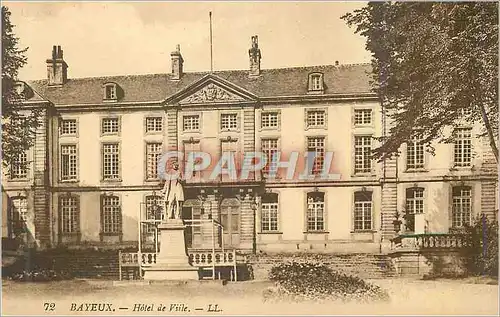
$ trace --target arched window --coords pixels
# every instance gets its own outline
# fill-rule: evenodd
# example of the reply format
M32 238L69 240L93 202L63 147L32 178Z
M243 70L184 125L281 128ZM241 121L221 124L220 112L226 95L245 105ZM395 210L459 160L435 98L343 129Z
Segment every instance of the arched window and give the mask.
M313 192L307 194L307 231L321 231L325 230L325 200L324 193L320 192Z
M373 222L372 193L371 191L359 191L354 193L354 230L372 230Z

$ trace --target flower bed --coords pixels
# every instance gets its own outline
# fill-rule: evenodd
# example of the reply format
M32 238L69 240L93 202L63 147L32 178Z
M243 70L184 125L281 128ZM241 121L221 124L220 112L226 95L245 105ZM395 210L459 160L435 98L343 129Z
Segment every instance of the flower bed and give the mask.
M264 293L264 298L269 301L290 300L294 301L313 300L320 301L331 300L352 301L352 300L365 302L380 301L385 301L390 300L387 292L375 285L369 283L358 277L335 272L322 263L308 261L306 262L293 262L283 263L273 266L269 274L269 279L275 282L275 287L267 289Z

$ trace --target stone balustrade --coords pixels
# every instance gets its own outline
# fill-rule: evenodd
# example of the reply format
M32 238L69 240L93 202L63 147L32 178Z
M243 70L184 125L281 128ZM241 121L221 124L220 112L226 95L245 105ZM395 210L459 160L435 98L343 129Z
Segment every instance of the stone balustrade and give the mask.
M235 250L216 250L213 252L210 250L190 250L188 254L190 264L196 267L221 266L234 266L236 263L236 255ZM121 267L139 267L139 252L119 252L119 263ZM153 252L140 252L140 267L147 267L156 263L157 254Z
M411 251L438 249L459 249L467 246L467 235L461 234L403 234L391 240L391 250L396 251L400 250L402 251L406 250Z

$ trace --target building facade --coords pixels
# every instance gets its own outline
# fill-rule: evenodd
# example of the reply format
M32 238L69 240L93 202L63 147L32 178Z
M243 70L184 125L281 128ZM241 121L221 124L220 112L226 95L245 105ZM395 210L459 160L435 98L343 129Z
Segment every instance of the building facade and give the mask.
M224 153L231 152L237 158L249 152L263 151L269 157L280 152L280 167L274 178L269 175L276 162L267 165L262 172L255 172L245 179L233 179L225 175L212 179L209 170L194 172L185 184L184 219L216 219L225 230L216 232L217 243L244 251L380 252L398 232L394 222L400 213L405 213L404 230L417 233L446 233L469 224L480 212L496 218L498 195L496 163L487 140L478 136L481 127L460 123L449 129L457 135L453 144L436 144L434 155L428 154L418 140L410 140L403 146L399 157L379 162L370 159L370 152L390 124L376 96L370 89L370 64L332 65L261 70L261 53L256 35L248 52L250 65L249 70L204 72L184 72L180 47L171 53L171 72L163 74L82 78L70 78L61 47L54 47L51 58L47 60L47 79L18 84L25 97L26 111L33 107L43 108L42 123L37 132L35 146L20 157L18 162L29 162L28 167L15 164L3 173L3 237L14 237L20 224L24 224L32 240L42 247L65 245L72 247L95 246L114 248L137 245L141 227L141 241L147 244L153 241L154 227L138 221L158 217L157 208L162 182L158 174L158 164L163 152L170 151L210 153L214 161ZM207 248L212 245L211 224L207 222L189 229L189 242L192 248ZM303 167L294 171L293 177L287 177L286 163L294 152L300 153L296 166L305 167L304 152L316 152L311 177L300 177ZM326 180L319 173L331 161L330 171L341 177ZM236 159L236 171L241 174L241 160Z

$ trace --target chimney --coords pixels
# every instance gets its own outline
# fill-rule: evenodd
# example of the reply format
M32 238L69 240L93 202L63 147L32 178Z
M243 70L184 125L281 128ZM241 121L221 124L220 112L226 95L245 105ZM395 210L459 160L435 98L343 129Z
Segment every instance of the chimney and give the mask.
M172 67L171 76L172 74L171 79L176 80L178 80L182 77L183 73L183 63L184 61L180 52L180 45L178 44L177 43L176 50L171 53L171 63Z
M47 77L49 86L62 86L67 80L67 70L68 66L63 58L63 51L60 46L53 46L52 54L52 58L46 60L47 66Z
M249 74L251 76L259 76L260 74L260 68L261 52L259 48L258 47L258 36L256 35L251 37L252 41L252 46L249 50L250 67Z

